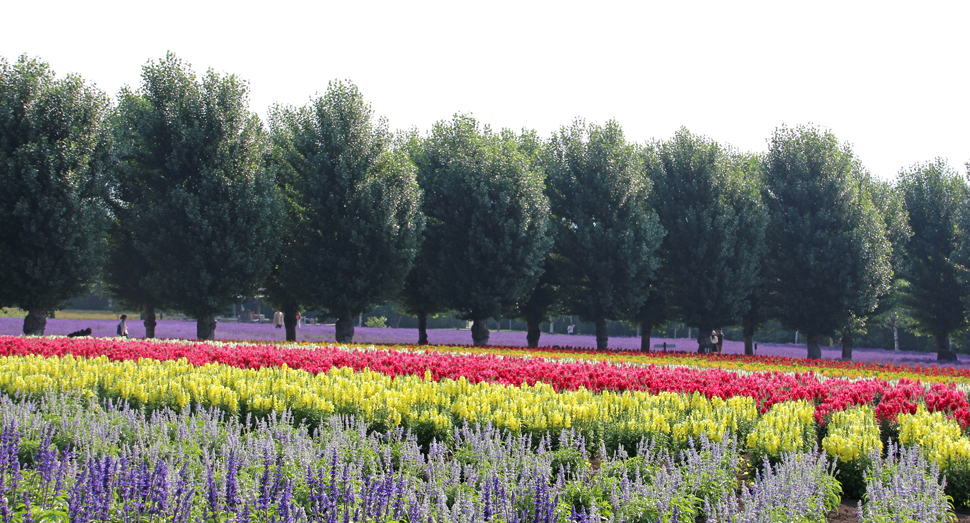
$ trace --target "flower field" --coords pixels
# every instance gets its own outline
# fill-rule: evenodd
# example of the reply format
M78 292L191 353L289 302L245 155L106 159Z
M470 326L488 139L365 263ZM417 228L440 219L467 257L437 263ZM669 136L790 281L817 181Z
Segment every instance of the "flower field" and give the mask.
M6 521L271 521L732 521L823 522L842 499L861 499L858 521L955 521L953 509L970 503L970 376L962 370L792 362L776 358L609 354L557 349L529 352L507 349L379 347L12 337L0 336L0 516Z

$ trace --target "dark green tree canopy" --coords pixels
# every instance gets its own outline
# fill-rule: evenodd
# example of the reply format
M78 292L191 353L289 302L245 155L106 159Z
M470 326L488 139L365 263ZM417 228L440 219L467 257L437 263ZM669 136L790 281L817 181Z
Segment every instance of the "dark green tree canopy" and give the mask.
M284 247L276 265L268 288L282 303L288 299L312 308L321 308L338 320L338 341L351 341L353 317L387 301L400 289L417 253L424 219L420 209L421 193L416 177L416 170L405 151L391 148L391 136L383 119L375 122L372 109L352 83L332 82L325 95L302 108L275 108L272 114L271 125L278 166L278 180L287 202L287 223L282 236Z
M550 199L556 238L553 261L558 275L565 308L586 321L594 321L605 327L605 319L627 318L635 313L645 301L650 281L659 264L656 253L664 233L656 214L648 204L649 182L643 171L643 160L636 147L626 142L621 128L614 120L599 126L578 121L551 137L549 148L547 189ZM607 343L603 331L600 343Z
M899 186L887 181L876 180L867 172L863 170L862 174L863 187L869 194L871 200L878 210L884 222L887 238L891 248L890 263L893 273L891 283L885 294L879 297L878 305L872 314L863 317L863 330L874 321L899 305L899 292L902 282L902 271L905 261L905 247L912 235L912 231L905 205L902 192Z
M846 325L854 315L867 313L875 308L879 297L887 291L891 276L890 249L882 217L862 185L861 177L853 171L860 167L848 145L840 144L832 133L812 127L782 128L775 130L765 161L766 184L765 201L768 206L770 219L767 235L766 286L770 295L772 314L788 328L803 331L809 338L809 357L820 357L819 337L832 333Z
M472 116L458 115L450 122L438 122L428 137L421 142L414 155L419 171L419 182L425 193L425 212L428 221L424 239L434 249L432 295L439 302L462 318L477 321L509 315L533 288L541 272L541 265L551 243L548 234L548 201L543 192L542 175L530 169L529 159L519 151L517 141L508 133L494 134L487 128L482 130Z
M541 275L535 286L526 298L519 302L516 309L512 315L521 319L527 323L527 345L531 347L537 347L541 334L540 323L547 321L553 316L561 313L562 306L559 290L559 282L552 259L553 254L551 249L543 262ZM524 154L530 164L530 169L536 172L545 173L545 167L548 161L548 150L546 142L533 130L527 129L514 138L517 142L519 151ZM554 243L554 230L550 225L550 239Z
M144 66L141 87L136 93L124 88L119 96L118 120L123 167L119 169L117 197L128 206L137 206L139 236L134 240L135 248L153 264L143 283L164 302L199 319L199 338L212 338L215 315L240 297L254 295L278 249L279 197L272 177L263 166L263 156L267 142L258 117L248 111L248 85L233 75L224 76L209 70L200 83L189 66L172 54Z
M43 334L46 314L63 302L86 291L98 276L103 259L103 240L108 217L106 205L110 141L106 120L109 106L108 97L73 74L58 79L46 63L22 55L15 64L0 57L0 224L0 306L17 306L29 312L23 329L29 334Z
M968 188L961 176L942 159L933 162L917 165L900 172L898 182L912 235L902 250L901 277L907 284L902 288L901 303L907 309L917 329L936 338L938 350L948 350L947 339L952 332L965 326L967 309L962 299L963 290L960 284L959 248L964 239L959 232L959 219L968 198Z
M658 144L647 154L648 172L654 184L651 200L666 234L660 251L663 262L662 277L669 289L671 306L677 319L688 325L698 325L702 335L717 327L737 324L747 306L746 300L758 284L762 259L765 251L764 238L768 216L760 194L761 177L757 158L726 151L715 142L682 129L670 140Z

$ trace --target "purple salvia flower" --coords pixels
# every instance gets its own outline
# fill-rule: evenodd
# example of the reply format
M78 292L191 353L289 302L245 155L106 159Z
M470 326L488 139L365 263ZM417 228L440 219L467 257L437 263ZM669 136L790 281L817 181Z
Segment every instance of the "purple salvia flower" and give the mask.
M23 496L24 502L24 508L21 514L22 519L22 523L34 523L30 498L28 494L24 492Z
M79 476L75 480L75 482L69 493L68 502L68 512L69 520L73 523L83 523L88 521L88 514L84 507L87 501L86 490L88 467L81 467Z
M236 459L234 450L230 449L227 459L227 468L225 481L226 483L226 498L225 503L227 507L234 508L238 506L240 502L237 483L237 475L239 464Z
M144 513L149 510L147 503L151 495L151 476L148 464L144 461L140 461L135 472L135 482L137 505L137 512Z
M72 451L68 449L60 463L59 463L55 477L55 485L51 497L55 498L59 497L63 488L63 483L69 463L73 460L73 455Z
M294 514L294 509L292 497L292 481L286 480L282 493L279 505L279 510L280 518L282 523L294 523L295 519Z
M165 512L167 508L168 500L167 468L165 461L159 461L149 479L151 504L149 508L149 513L154 514L161 514Z
M13 516L13 512L8 505L7 496L3 494L0 498L0 517L3 523L11 523ZM0 472L0 479L2 479L2 472Z
M250 519L250 510L249 503L240 503L237 508L236 517L236 523L249 523Z
M206 464L206 473L207 483L206 487L207 497L207 508L215 515L220 510L219 501L219 492L214 477L214 465L210 460Z
M187 498L194 494L194 489L188 488L188 474L187 463L184 463L177 476L173 496L175 505L172 508L172 522L181 522L188 519L189 511L191 507L183 508Z
M57 453L55 449L52 449L52 441L53 427L48 425L48 429L44 431L40 444L35 456L36 469L40 476L43 488L45 487L52 481L55 468L57 465Z
M262 513L267 513L270 504L271 490L270 480L271 458L268 448L264 449L263 470L259 482L259 493L257 505L257 510Z

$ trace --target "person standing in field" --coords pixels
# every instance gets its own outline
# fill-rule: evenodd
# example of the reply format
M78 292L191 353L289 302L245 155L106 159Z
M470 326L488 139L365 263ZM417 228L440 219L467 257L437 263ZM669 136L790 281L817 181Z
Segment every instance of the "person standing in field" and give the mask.
M724 338L723 330L719 327L717 330L717 336L716 349L718 354L722 354Z
M282 328L284 323L282 311L276 311L274 314L274 318L273 320L275 328Z
M127 338L128 337L127 324L126 326L127 314L122 314L120 318L120 322L117 328L117 335Z
M298 310L296 313L296 327L298 328L301 326L302 316L300 312Z

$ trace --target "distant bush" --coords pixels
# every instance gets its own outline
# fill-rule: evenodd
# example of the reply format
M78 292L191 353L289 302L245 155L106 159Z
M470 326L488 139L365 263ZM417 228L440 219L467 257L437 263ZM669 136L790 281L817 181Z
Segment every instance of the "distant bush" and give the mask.
M376 328L386 328L387 326L386 321L386 317L382 316L378 317L372 317L368 318L365 322L365 327Z

